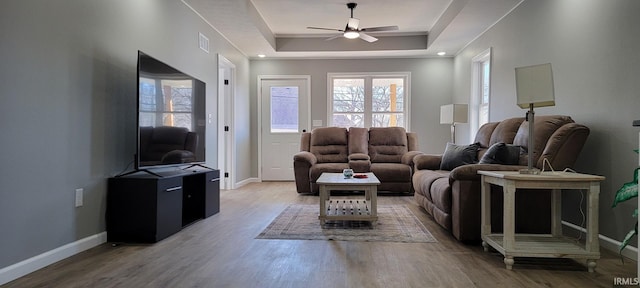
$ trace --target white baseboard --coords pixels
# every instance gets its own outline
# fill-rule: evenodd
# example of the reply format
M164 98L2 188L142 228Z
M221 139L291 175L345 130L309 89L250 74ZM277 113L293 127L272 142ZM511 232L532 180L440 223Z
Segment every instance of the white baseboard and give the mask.
M263 182L258 178L250 178L246 179L236 183L235 186L236 189L241 187L250 183L256 183Z
M106 242L107 238L106 232L102 232L79 240L57 248L1 269L0 270L0 285L2 285L64 259L99 245Z
M613 252L618 253L621 242L614 239L612 239L599 233L600 247ZM638 248L629 245L624 248L621 254L625 257L635 261L639 260L638 259ZM562 224L568 227L586 234L586 229L572 223L566 221L562 221Z

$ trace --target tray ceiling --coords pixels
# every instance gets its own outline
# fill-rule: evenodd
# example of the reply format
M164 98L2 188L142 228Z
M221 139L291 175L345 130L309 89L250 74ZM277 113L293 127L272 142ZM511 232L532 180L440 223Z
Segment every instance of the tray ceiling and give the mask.
M397 25L400 30L388 32L369 33L380 40L372 43L357 39L352 40L341 37L326 42L326 38L340 34L339 32L306 29L310 26L344 29L351 13L345 4L350 1L334 0L312 1L300 0L182 0L248 57L254 59L259 54L263 54L270 58L338 58L399 57L435 57L437 52L444 51L450 56L454 55L520 4L522 0L402 0L395 1L381 0L372 0L360 1L354 11L354 18L360 19L360 27L371 27Z

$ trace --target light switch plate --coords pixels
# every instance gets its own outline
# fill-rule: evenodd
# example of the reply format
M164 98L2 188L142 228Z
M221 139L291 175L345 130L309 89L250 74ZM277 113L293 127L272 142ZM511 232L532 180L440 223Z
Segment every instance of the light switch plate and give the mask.
M75 190L75 207L81 207L83 204L83 188L79 188Z

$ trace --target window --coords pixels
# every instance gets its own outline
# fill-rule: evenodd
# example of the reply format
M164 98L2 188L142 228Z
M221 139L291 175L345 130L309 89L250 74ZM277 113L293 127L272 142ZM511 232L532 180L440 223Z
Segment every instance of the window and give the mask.
M475 139L475 134L479 128L481 126L489 122L490 93L491 59L491 49L489 48L472 59L472 82L471 105L470 109L471 115L470 123L471 127L471 139Z
M298 133L299 122L298 119L298 111L299 103L298 87L296 86L289 87L273 86L271 89L271 106L270 104L271 112L271 133Z
M403 127L409 129L406 119L408 119L409 83L410 73L360 74L329 74L328 76L329 92L329 125L341 127Z

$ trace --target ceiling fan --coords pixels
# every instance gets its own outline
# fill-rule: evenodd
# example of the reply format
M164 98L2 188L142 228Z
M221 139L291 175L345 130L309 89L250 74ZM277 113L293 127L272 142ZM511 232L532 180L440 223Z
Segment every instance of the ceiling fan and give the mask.
M353 17L353 11L357 4L358 3L348 3L347 6L351 11L351 16L348 21L346 26L343 30L339 29L330 28L314 27L306 27L309 29L336 31L343 32L343 34L334 36L326 39L327 40L332 40L340 37L344 37L350 39L354 39L359 38L364 40L368 42L374 42L378 40L378 39L362 32L370 32L391 31L398 30L398 26L386 26L363 28L359 28L359 19Z

